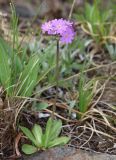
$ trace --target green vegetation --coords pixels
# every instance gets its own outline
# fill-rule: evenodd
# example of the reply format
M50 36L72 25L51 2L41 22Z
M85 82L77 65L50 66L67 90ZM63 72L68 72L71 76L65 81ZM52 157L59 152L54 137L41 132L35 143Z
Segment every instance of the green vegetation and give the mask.
M110 31L110 30L113 24L115 24L115 13L113 7L113 3L110 9L109 8L107 9L102 9L100 5L101 5L101 1L99 0L95 0L94 3L94 4L85 3L84 12L81 14L75 14L75 18L81 22L84 30L98 43L100 44L101 42L105 40L105 43L108 35L109 37Z
M20 126L20 128L23 132L28 138L32 143L32 145L26 144L25 143L22 147L22 151L26 154L31 154L41 149L42 150L43 150L56 146L61 145L59 146L66 144L70 139L70 138L65 136L59 137L58 137L60 133L62 128L62 124L61 120L54 120L50 118L49 119L47 122L46 126L45 133L42 133L42 128L37 124L34 125L31 132L28 128Z

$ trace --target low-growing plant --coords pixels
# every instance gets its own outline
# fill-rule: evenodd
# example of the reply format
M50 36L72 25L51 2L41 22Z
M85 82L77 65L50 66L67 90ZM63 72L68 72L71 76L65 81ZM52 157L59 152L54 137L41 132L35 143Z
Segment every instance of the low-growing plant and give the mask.
M88 3L85 4L85 6L83 14L74 15L76 16L74 17L82 22L84 27L87 32L91 34L91 35L96 41L97 42L101 42L101 40L102 40L104 36L108 36L109 32L109 28L111 27L107 26L111 24L108 23L109 17L110 19L113 15L113 11L111 9L105 10L101 10L100 6L101 2L99 0L95 0L93 4L94 5L92 5Z
M1 84L4 88L7 93L8 96L16 96L14 95L21 96L29 96L31 95L34 88L37 82L37 78L39 66L39 59L38 55L34 55L29 57L28 61L26 63L28 64L25 64L23 60L16 54L15 55L15 59L16 60L12 61L12 57L11 55L13 54L12 50L4 40L0 39L0 82Z
M79 111L79 112L83 114L77 115L77 116L79 119L83 116L84 112L85 114L88 110L90 106L90 105L92 102L94 96L95 84L95 79L93 79L87 82L86 78L82 73L79 81L78 94L78 101L80 102L76 103L76 107Z
M22 151L26 154L31 154L37 152L39 150L43 150L56 146L61 145L65 145L70 139L69 137L65 136L63 136L59 137L59 135L61 131L62 127L62 123L61 120L54 120L51 118L49 118L47 122L45 132L43 133L42 129L39 124L34 124L33 128L31 129L33 130L29 130L28 128L21 126L20 127L20 128L22 131L31 142L33 144L29 145L31 144L23 144L22 147Z
M18 19L16 15L15 9L13 4L11 4L12 15L11 22L11 31L12 29L11 41L9 45L3 38L0 38L0 85L2 85L4 89L4 90L7 94L8 97L18 96L22 97L21 96L27 97L31 96L34 89L39 82L44 79L49 72L54 68L53 55L51 55L51 61L47 59L48 56L50 51L48 51L47 49L46 54L42 54L40 50L38 52L40 53L35 52L33 53L32 54L30 50L30 55L27 54L27 47L29 46L21 46L21 45L18 39L19 39L18 24ZM48 61L48 65L45 69L45 64L47 60ZM43 66L44 64L44 68Z
M12 15L11 22L12 36L11 34L12 42L12 47L10 47L10 45L1 38L0 39L0 82L7 94L7 96L31 96L33 90L37 82L37 78L39 66L39 56L36 54L29 57L26 57L26 49L24 49L19 47L20 45L18 40L19 36L18 31L18 19L16 15L15 9L13 4L11 4Z

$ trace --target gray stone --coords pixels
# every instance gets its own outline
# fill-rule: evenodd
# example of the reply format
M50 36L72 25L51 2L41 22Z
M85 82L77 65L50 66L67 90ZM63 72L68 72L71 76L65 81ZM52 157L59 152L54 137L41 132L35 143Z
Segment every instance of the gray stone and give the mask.
M58 148L53 148L40 153L37 153L30 156L25 156L24 155L23 160L116 160L116 155L111 155L103 153L98 154L98 153L89 152L81 150L77 150L73 148L67 147L60 147L62 148L56 147Z

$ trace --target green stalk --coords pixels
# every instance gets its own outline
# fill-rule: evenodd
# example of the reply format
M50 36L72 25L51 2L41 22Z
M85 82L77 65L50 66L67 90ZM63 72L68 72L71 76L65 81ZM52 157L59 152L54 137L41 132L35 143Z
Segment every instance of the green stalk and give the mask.
M15 65L16 61L15 63L16 54L18 54L18 44L19 46L18 39L18 16L17 18L15 7L12 0L11 1L10 5L12 14L11 21L12 36L12 49L13 47L12 51L12 55L11 60L12 60L11 71L11 83L13 84L17 82L15 82L17 74L16 69L16 63ZM14 88L15 87L11 88L14 89Z
M59 47L59 39L57 39L57 44L56 57L56 73L55 77L56 83L56 93L53 106L52 115L51 116L53 120L54 118L54 114L56 110L56 104L58 96L58 92L59 80L59 56L60 58L59 54L60 56Z

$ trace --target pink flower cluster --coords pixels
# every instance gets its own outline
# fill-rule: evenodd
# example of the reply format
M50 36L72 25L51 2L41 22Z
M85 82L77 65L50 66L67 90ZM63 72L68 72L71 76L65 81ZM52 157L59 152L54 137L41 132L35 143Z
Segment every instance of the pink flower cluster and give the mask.
M75 36L75 34L73 24L72 22L65 20L61 18L62 19L56 19L46 22L43 24L42 24L41 28L43 33L47 33L49 35L56 35L60 36L60 41L63 43L67 44L72 42Z

